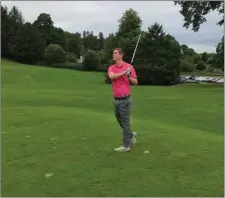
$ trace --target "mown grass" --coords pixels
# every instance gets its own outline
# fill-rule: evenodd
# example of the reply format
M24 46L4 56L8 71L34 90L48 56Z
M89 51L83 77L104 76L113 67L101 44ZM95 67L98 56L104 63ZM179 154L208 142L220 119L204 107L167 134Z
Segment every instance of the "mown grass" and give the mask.
M111 86L104 83L104 74L96 73L37 67L23 65L3 60L2 67L2 196L114 196L223 196L224 189L224 164L223 108L223 86L211 85L180 85L169 87L137 86L133 88L133 101L132 122L133 130L138 132L138 143L130 153L114 153L112 149L120 144L122 139L121 132L113 113L111 93ZM151 152L148 154L144 154L145 149ZM51 173L47 178L45 173Z

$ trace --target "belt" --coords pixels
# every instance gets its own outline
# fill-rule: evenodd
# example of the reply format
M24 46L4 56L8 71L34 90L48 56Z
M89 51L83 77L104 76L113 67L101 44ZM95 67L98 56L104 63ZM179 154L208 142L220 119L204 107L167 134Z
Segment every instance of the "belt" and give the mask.
M131 97L131 95L126 95L122 97L114 97L115 100L123 100Z

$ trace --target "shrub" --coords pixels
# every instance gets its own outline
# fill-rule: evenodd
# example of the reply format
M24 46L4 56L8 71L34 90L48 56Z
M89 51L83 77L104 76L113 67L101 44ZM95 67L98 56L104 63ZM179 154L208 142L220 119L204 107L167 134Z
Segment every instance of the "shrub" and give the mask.
M181 60L181 64L180 67L182 72L190 72L194 71L195 67L194 64L186 60Z
M202 70L206 69L206 66L204 62L202 61L201 61L197 64L196 69L198 70Z
M101 64L97 69L97 71L102 72L107 72L108 70L109 65L107 64Z
M83 64L83 69L85 70L92 71L96 71L97 69L100 65L100 60L98 54L94 51L90 50L87 52L86 53L84 57L83 63L82 66Z
M10 39L6 41L4 41L4 44L8 42L7 47L8 58L21 62L21 63L34 64L41 60L45 49L45 42L41 35L34 27L31 23L26 23L22 26L18 27L18 30L13 34L9 37ZM1 51L5 51L5 47L4 49Z
M207 72L212 73L214 69L213 67L209 65L206 69Z
M76 63L77 62L77 58L75 54L71 53L68 53L66 56L67 61L69 62Z
M214 68L213 71L214 73L218 73L219 74L224 75L224 71L218 68Z
M144 66L136 67L136 70L135 68L137 75L139 84L142 85L170 85L177 84L178 82L179 72L177 72L174 70L170 70L165 66L154 66L152 65L148 67Z
M51 44L46 47L44 57L47 64L58 63L65 63L66 61L66 54L62 47L60 45L56 44Z
M104 49L101 49L98 53L98 54L100 61L101 64L105 64L108 63L108 62Z
M223 75L224 73L221 69L215 68L210 65L206 68L206 71L209 73L213 73L213 75Z

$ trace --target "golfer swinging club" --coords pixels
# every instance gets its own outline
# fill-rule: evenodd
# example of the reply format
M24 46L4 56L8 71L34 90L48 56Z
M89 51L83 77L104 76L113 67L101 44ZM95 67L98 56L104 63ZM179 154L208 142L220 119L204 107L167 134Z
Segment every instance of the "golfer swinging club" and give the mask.
M108 71L108 75L112 82L114 101L115 115L119 124L122 129L123 133L123 145L119 147L114 149L114 151L119 152L126 152L130 151L130 146L136 143L136 133L131 131L130 120L130 113L132 105L131 92L130 83L136 85L138 84L137 77L136 73L133 66L123 61L123 52L121 48L116 48L113 52L113 59L115 62L115 64L109 67Z

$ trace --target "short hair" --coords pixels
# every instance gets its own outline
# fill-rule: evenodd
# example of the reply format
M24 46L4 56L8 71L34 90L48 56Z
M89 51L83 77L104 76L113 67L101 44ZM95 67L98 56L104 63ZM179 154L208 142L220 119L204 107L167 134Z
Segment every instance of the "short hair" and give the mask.
M120 55L123 55L124 53L122 49L123 48L117 48L113 49L118 51Z

